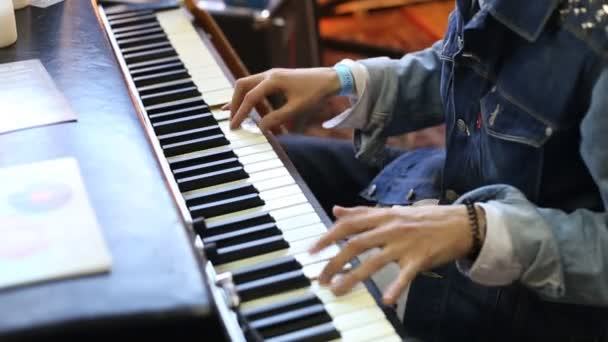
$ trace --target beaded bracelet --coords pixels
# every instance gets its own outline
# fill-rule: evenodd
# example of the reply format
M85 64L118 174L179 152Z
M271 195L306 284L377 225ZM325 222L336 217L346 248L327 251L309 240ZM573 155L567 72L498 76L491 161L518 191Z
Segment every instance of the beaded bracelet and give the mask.
M472 230L473 245L468 257L472 260L476 259L481 249L482 243L480 234L480 230L479 221L477 216L477 212L474 205L469 199L463 201L467 209L469 220Z

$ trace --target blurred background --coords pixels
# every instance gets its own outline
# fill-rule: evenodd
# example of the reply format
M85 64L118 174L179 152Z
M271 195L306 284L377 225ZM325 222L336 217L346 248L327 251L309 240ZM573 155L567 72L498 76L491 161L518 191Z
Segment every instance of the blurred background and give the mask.
M448 17L455 5L453 0L259 0L223 0L224 6L218 6L216 1L202 1L222 29L251 74L275 67L299 67L332 66L343 58L359 59L382 56L398 58L407 53L426 48L442 37L447 27ZM346 99L337 99L320 110L289 126L289 131L318 136L328 136L349 139L353 133L349 130L330 130L320 127L323 121L346 106ZM444 142L444 129L442 125L390 139L390 144L408 148L428 146L442 146Z

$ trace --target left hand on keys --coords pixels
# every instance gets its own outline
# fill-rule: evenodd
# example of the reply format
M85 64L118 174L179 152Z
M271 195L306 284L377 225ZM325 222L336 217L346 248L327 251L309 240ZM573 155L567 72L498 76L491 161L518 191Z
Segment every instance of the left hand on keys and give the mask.
M395 304L401 294L417 274L466 256L472 247L472 235L465 205L434 205L384 208L362 207L347 208L335 206L333 212L337 219L334 226L309 250L313 254L340 240L349 238L339 253L329 261L318 279L321 284L330 286L335 295L343 295L359 282L366 279L390 262L397 262L400 267L400 274L388 287L383 296L384 304ZM347 273L335 277L352 258L374 247L380 247L381 251ZM483 210L478 208L478 216L483 220Z

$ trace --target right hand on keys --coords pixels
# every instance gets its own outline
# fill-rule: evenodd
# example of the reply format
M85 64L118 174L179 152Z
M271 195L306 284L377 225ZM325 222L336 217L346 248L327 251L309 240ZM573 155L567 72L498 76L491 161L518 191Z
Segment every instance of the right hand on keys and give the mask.
M337 73L332 68L323 67L319 68L295 69L273 69L237 80L231 103L222 108L231 112L231 128L238 128L243 121L247 118L251 110L259 103L265 100L267 96L281 92L285 97L286 101L283 106L266 114L259 125L261 129L273 129L301 114L311 110L329 97L337 94L341 86Z

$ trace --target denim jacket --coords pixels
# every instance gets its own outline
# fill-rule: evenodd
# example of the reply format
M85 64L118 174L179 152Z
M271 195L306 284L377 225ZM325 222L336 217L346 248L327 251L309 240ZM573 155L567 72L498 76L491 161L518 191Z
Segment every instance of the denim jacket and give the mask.
M350 117L365 117L355 126L355 145L358 158L378 165L385 161L384 147L387 137L442 123L446 123L446 148L427 152L430 158L421 158L419 153L408 153L391 162L362 195L383 204L406 204L429 197L439 197L443 203L460 203L467 198L482 203L495 214L505 230L511 255L494 263L513 275L498 283L486 285L523 287L542 302L532 309L542 322L543 311L553 305L572 314L592 311L601 325L595 335L608 339L608 153L608 2L595 0L559 1L485 0L479 8L473 8L471 1L459 0L449 19L449 28L443 39L426 50L406 55L402 59L374 58L359 61L368 72L366 91L351 110ZM464 261L459 264L465 275L469 266ZM349 127L348 118L340 127ZM520 302L512 305L527 307Z

